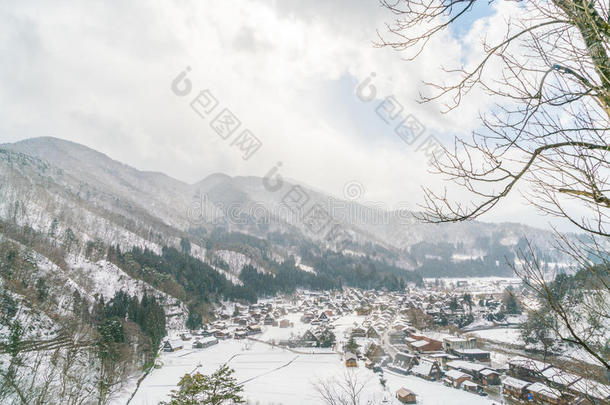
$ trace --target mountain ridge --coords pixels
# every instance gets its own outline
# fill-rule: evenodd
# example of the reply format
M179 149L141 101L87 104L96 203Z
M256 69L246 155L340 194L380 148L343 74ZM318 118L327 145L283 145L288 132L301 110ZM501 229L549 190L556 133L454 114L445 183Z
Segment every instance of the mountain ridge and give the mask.
M20 177L22 182L39 186L15 188L9 198L6 187L0 189L7 196L0 218L9 219L10 203L37 202L29 209L38 213L38 229L47 229L54 214L48 209L49 201L66 198L59 206L88 205L79 218L89 217L88 211L103 209L105 213L94 214L113 229L101 238L108 238L108 234L121 234L127 225L115 223L111 216L119 215L115 221L128 223L129 232L135 232L142 240L137 245L177 245L181 236L187 236L194 230L202 228L208 233L220 226L226 231L246 234L265 240L274 232L285 233L324 249L353 251L359 254L366 254L367 246L377 246L383 258L408 270L415 270L427 256L444 257L432 251L452 250L454 255L461 257L485 257L491 249L517 248L525 236L535 241L544 249L552 247L552 233L518 223L491 223L476 221L466 223L426 224L415 221L413 213L405 210L389 211L338 198L307 188L302 183L285 180L281 191L271 193L263 183L263 178L252 176L231 176L217 171L192 185L158 172L142 171L78 143L51 137L32 138L9 144L0 144L0 149L37 159L39 165L49 165L48 169L31 167L18 175L5 177L8 184ZM303 219L303 213L290 212L283 201L296 184L306 191L310 206L319 204L341 232L343 240L328 240L328 234L312 232ZM40 189L45 182L61 192L30 200L26 197L35 189ZM101 236L99 230L83 224L82 231L84 239L94 239ZM281 246L285 254L298 254L298 246ZM414 258L414 248L428 252ZM549 261L560 262L559 256ZM130 237L122 236L123 243Z

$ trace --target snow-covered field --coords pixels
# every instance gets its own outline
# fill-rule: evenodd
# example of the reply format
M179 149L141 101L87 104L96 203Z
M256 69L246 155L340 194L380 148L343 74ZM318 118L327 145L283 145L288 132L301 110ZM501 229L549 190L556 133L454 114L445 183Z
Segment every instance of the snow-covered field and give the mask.
M513 344L518 345L523 345L524 343L521 336L519 328L497 328L493 329L488 329L470 332L480 338L491 340L497 342Z
M137 405L156 405L159 401L167 399L171 390L176 388L176 382L186 373L197 371L204 373L210 373L226 362L234 369L237 380L244 385L244 395L252 404L259 403L263 405L273 404L308 405L322 404L313 384L322 379L341 378L346 371L341 356L335 353L323 354L309 354L297 353L265 344L247 341L227 340L207 349L197 350L184 350L173 353L164 353L160 356L164 366L160 369L154 369L142 383L130 404ZM363 403L380 403L384 396L393 397L395 391L404 386L418 394L418 405L490 405L492 401L467 392L443 386L440 382L429 382L413 376L404 376L386 372L387 385L390 393L385 393L379 382L379 377L360 363L357 372L360 381L366 382L365 394Z
M310 405L323 404L315 388L316 382L333 378L341 380L347 371L341 355L330 349L299 348L292 350L276 347L267 343L229 339L207 349L195 350L188 349L190 342L185 343L187 348L173 353L162 353L160 357L162 368L154 369L142 383L130 404L135 405L155 405L168 398L170 392L184 374L198 371L204 374L210 374L225 362L235 370L235 377L244 387L244 396L251 404L270 405L288 404L293 405L305 404ZM396 404L394 397L396 390L404 386L418 394L418 404L429 405L453 404L458 405L490 405L492 401L470 393L447 387L438 382L431 382L412 376L404 376L386 371L387 391L380 385L379 376L364 367L361 361L356 371L359 381L366 383L362 403L379 404ZM294 325L290 328L264 326L262 334L255 336L258 341L271 342L288 339L293 335L300 335L312 326L300 322L301 313L291 313L286 316ZM332 322L339 348L346 339L346 332L357 324L361 324L365 317L352 314L340 318ZM127 401L125 396L117 399L116 404L122 404ZM390 402L381 402L386 397Z
M466 292L476 295L482 294L485 295L502 293L508 286L517 287L521 282L521 280L517 278L497 277L475 277L465 278L438 278L438 280L443 282L445 286L453 291L465 293ZM423 280L427 283L435 283L436 278L426 278Z

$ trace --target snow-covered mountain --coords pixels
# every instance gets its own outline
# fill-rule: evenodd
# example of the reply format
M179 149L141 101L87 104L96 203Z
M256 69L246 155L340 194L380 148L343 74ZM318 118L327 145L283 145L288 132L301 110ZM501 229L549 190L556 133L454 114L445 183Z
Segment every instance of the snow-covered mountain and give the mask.
M210 309L220 298L254 302L261 295L292 291L296 288L330 289L348 285L364 288L404 289L405 283L421 283L422 276L510 274L510 268L500 263L529 237L546 253L546 263L563 260L550 249L552 234L520 224L490 224L481 222L435 225L417 223L409 211L389 212L331 196L300 183L283 179L272 173L267 177L233 177L215 173L192 185L158 173L140 171L82 145L54 138L36 138L0 146L0 300L0 372L4 375L17 366L19 383L29 385L46 371L42 368L33 373L19 369L18 363L52 364L65 370L44 383L56 398L64 398L67 386L82 387L99 396L111 395L98 387L112 386L119 390L131 374L151 363L166 327L174 329L195 325L211 313ZM126 360L115 364L103 362L109 351Z
M324 249L343 249L357 255L371 254L371 247L384 258L406 269L416 269L426 258L441 257L443 250L453 258L481 258L492 253L501 260L505 248L509 250L519 245L526 236L542 249L551 251L552 237L550 232L515 223L495 224L476 222L448 224L419 224L408 211L388 211L329 196L298 183L276 178L232 177L222 174L213 174L195 184L187 184L160 173L139 171L82 145L46 136L0 146L0 218L48 234L63 235L69 228L82 243L97 240L127 248L138 246L158 251L162 245L178 246L180 239L198 229L209 233L217 227L269 240L269 234L291 235L271 250L280 257L299 252L294 241L305 241ZM238 253L248 255L244 248Z

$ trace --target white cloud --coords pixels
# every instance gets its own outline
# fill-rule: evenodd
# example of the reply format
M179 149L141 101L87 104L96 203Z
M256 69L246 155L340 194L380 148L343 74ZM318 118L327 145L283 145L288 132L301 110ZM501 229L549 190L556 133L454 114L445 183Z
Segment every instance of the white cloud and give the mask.
M82 143L138 168L165 172L184 181L194 182L216 171L235 175L262 175L278 161L282 161L286 175L340 196L344 182L356 179L366 185L368 199L386 201L391 205L407 200L413 204L421 199L420 184L442 184L440 179L427 174L426 156L401 142L376 116L373 104L363 105L355 96L353 86L374 71L378 97L393 95L425 124L430 133L461 134L474 127L477 109L488 102L478 96L460 111L449 115L439 115L440 105L415 103L424 78L430 79L439 73L439 59L449 66L461 63L462 45L447 33L434 41L416 62L404 63L397 52L372 47L375 31L392 17L373 0L364 2L342 1L325 2L279 1L189 1L171 2L143 1L102 3L24 1L0 6L0 55L5 62L0 68L0 107L4 113L0 128L0 140L9 141L48 134ZM180 99L170 91L170 81L188 65L195 90L208 89L264 142L261 151L245 162L237 150L221 139L189 107L190 97ZM340 119L347 108L356 108L362 115Z

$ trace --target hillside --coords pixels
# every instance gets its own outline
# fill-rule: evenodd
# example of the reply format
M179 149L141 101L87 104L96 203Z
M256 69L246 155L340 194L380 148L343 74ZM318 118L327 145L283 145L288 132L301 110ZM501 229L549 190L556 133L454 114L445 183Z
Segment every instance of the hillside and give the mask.
M0 285L2 300L0 356L4 359L0 372L13 387L2 394L9 404L19 392L19 387L36 386L28 395L40 395L40 389L69 403L70 384L87 391L85 396L103 401L123 389L128 377L150 367L166 329L195 328L212 315L214 305L222 300L254 302L261 297L293 292L300 287L312 290L340 289L347 286L369 289L403 290L409 284L422 285L422 276L484 276L513 274L505 262L527 237L549 252L551 233L518 224L489 224L481 222L439 225L417 223L411 213L383 211L326 195L296 182L284 181L280 188L269 186L269 179L214 174L192 185L158 173L140 171L84 146L54 138L37 138L0 146ZM42 379L50 364L63 369L48 379ZM551 252L545 258L547 263L562 262L562 257ZM305 194L306 205L295 208L294 203ZM91 364L92 372L82 372Z
M457 263L474 259L491 263L502 261L527 237L543 250L551 252L552 236L549 232L514 223L494 224L479 222L448 224L419 224L409 212L386 211L326 195L297 183L285 181L280 189L270 188L263 179L255 177L232 177L222 174L213 174L195 184L190 185L159 173L139 171L83 146L54 138L37 138L0 146L0 161L2 177L0 217L44 232L48 231L55 219L60 232L69 227L86 240L100 239L123 247L140 246L158 251L161 245L177 246L181 236L209 234L216 229L245 234L268 241L273 234L282 233L284 242L272 247L272 253L285 257L291 254L299 256L300 245L311 243L320 249L342 250L345 254L374 255L407 270L413 270L423 266L425 272L439 260ZM308 198L307 203L300 211L285 203L294 197L295 187ZM310 214L313 207L323 208L315 218ZM561 257L551 253L548 262L561 261ZM503 269L486 269L491 275Z

